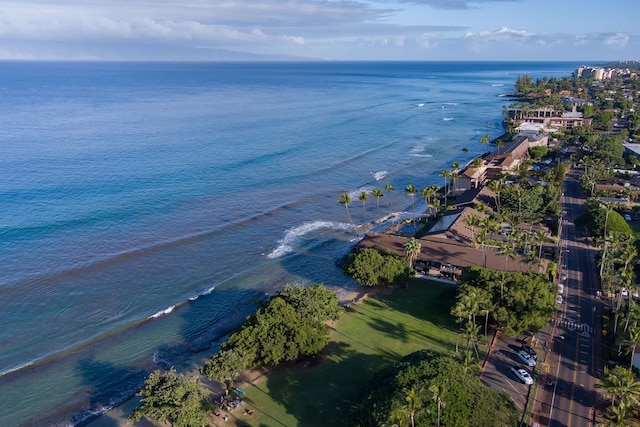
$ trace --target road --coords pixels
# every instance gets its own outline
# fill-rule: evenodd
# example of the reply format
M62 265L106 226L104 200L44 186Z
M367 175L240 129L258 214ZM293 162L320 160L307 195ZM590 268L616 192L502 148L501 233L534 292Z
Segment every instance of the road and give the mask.
M599 286L596 258L598 251L589 244L585 228L575 228L574 220L583 213L586 200L581 191L576 170L572 170L567 175L564 186L564 194L562 198L563 220L560 232L561 238L561 272L567 276L564 285L564 302L557 314L552 332L553 342L547 358L550 372L546 377L551 378L552 390L546 394L547 401L550 393L551 401L542 406L546 409L539 417L540 424L554 427L569 426L586 426L591 424L597 396L594 387L602 373L604 364L603 358L602 327L601 317L604 303L595 296Z

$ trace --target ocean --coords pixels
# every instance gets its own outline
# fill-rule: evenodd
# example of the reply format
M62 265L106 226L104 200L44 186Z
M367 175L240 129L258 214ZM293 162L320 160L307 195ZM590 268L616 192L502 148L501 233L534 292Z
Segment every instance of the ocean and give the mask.
M455 161L464 164L484 152L480 137L502 135L502 108L519 75L565 77L581 63L465 62L138 63L62 62L0 62L0 369L0 426L77 425L132 396L149 372L160 367L195 368L215 349L222 339L266 298L288 283L322 283L337 290L357 287L343 275L335 262L349 252L357 237L338 198L345 191L353 196L350 212L357 224L364 222L364 211L356 193L391 183L397 190L389 195L393 211L410 211L411 199L403 192L408 183L420 188L444 182L438 174ZM365 206L368 222L377 218L375 197L371 196ZM387 192L380 202L383 214L388 213Z

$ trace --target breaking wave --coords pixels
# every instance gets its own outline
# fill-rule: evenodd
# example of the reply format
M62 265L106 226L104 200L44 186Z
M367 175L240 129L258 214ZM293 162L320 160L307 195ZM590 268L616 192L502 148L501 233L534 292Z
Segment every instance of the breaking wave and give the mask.
M340 222L328 221L314 221L305 223L302 225L290 228L285 233L283 238L277 241L278 245L267 257L268 258L273 259L281 257L293 251L295 246L304 235L317 230L322 229L346 230L351 227L349 224Z

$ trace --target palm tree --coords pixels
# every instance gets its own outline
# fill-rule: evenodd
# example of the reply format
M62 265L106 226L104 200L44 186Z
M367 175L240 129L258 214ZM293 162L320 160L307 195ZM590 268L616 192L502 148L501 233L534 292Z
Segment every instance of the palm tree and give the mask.
M477 169L483 166L484 162L482 158L478 157L474 159L471 164L472 167Z
M454 305L451 310L451 315L455 317L458 321L458 329L456 341L456 353L458 353L458 348L460 332L462 331L462 321L464 318L469 316L469 312L466 305L463 300L458 300Z
M352 201L348 193L344 193L340 195L340 199L337 202L344 205L349 219L349 221L356 232L357 233L356 227L355 226L353 222L348 208Z
M497 154L500 155L500 150L504 145L503 141L500 139L496 139L494 142L494 144L497 148Z
M366 201L368 200L369 196L367 192L365 191L361 191L358 195L358 199L363 202L362 203L363 209L364 222L365 232L366 230L367 225L366 212Z
M507 271L507 263L510 258L513 262L515 260L517 253L514 243L509 241L503 242L499 245L498 255L505 257L505 266L504 270ZM503 299L503 295L504 279L501 283L501 302ZM503 279L504 277L504 271L503 273Z
M604 389L603 394L604 398L611 399L611 406L616 406L616 402L620 402L625 404L630 403L637 403L640 392L640 382L635 382L635 376L633 372L619 365L611 369L605 367L605 372L604 377L601 382L597 383L594 387Z
M628 412L630 408L623 404L618 405L620 406L613 406L607 407L606 423L606 427L624 427L628 425L625 421L626 417L627 419Z
M435 197L435 191L433 186L429 186L422 189L421 193L421 197L425 199L426 206L426 208L425 214L428 218L431 207L430 203L433 197Z
M500 182L496 180L493 180L487 185L490 190L495 194L494 198L496 203L497 213L500 218L500 214L501 216L500 195L502 186Z
M412 201L413 222L414 224L414 234L417 230L416 228L415 207L414 199L417 191L414 185L413 184L409 184L405 189L405 193L409 195L411 197Z
M410 415L411 423L412 427L415 427L415 415L418 410L422 408L422 400L420 396L421 393L417 391L413 388L409 389L410 390L404 389L405 397L405 407Z
M547 233L543 230L536 230L534 233L534 239L538 244L538 258L542 258L542 250L543 246L546 241L547 237Z
M384 188L387 192L389 210L389 214L392 218L392 226L393 224L393 213L391 209L391 202L390 193L396 190L395 189L390 183L386 183L388 184L385 184Z
M452 170L450 176L452 180L452 183L454 196L457 189L456 186L456 179L458 178L460 169L460 164L457 160L452 163Z
M470 346L473 346L476 355L476 359L479 360L479 355L477 343L478 343L478 337L480 329L480 326L472 322L465 323L465 331L467 335L468 340L467 342L467 346L466 350L468 351Z
M405 251L405 255L406 255L410 268L413 268L413 264L421 250L421 244L419 241L412 237L404 243L403 247Z
M471 368L477 368L477 364L473 363L473 358L472 353L470 350L466 350L468 351L465 351L463 361L464 373L467 373L468 369Z
M443 194L444 194L445 206L447 205L447 179L449 176L449 170L445 168L439 174L439 176L443 177L444 181Z
M438 382L434 382L430 384L429 389L432 395L432 399L436 402L437 406L437 426L440 427L441 413L441 408L445 406L444 398L446 394L446 389L444 384Z
M480 299L479 304L479 313L484 314L485 316L484 334L486 339L488 332L488 318L490 313L494 308L491 294L489 291L482 289L479 296Z
M383 192L378 188L377 187L372 190L371 194L375 197L376 197L377 211L377 215L379 225L380 223L380 198L384 196Z
M480 138L480 143L484 145L485 145L485 154L488 150L488 145L490 141L490 137L487 133Z
M479 228L481 224L481 219L475 215L469 214L470 215L466 215L463 221L465 225L466 225L471 228L472 234L472 246L476 248L476 228Z
M633 360L636 348L640 345L640 327L636 326L633 326L628 329L628 338L623 342L627 349L630 356L631 360L629 368L631 370L633 367Z

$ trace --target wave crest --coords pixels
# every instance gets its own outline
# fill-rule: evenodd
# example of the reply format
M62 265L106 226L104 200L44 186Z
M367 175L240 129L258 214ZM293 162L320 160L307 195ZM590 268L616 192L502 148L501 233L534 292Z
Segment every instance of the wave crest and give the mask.
M300 238L309 233L321 229L346 230L350 228L350 225L346 223L330 221L314 221L305 223L299 226L293 227L286 231L283 238L277 241L278 245L271 253L267 255L267 258L273 259L281 257L293 251L293 248Z
M382 180L383 179L387 176L388 172L389 171L384 170L383 171L371 172L371 174L376 181Z
M176 305L171 305L165 309L157 312L149 317L149 319L157 318L171 313L176 307Z

